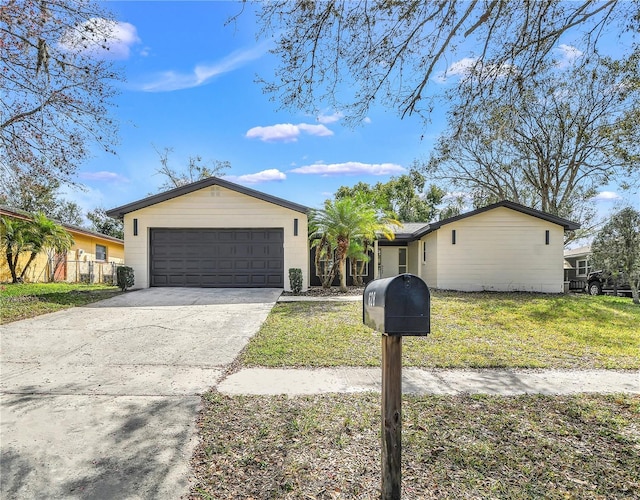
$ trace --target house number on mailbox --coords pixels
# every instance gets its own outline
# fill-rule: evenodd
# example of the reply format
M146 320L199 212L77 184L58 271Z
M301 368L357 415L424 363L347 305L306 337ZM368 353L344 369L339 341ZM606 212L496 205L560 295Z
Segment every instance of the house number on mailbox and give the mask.
M376 292L374 291L375 292L370 292L368 295L368 306L371 307L375 306L375 300Z

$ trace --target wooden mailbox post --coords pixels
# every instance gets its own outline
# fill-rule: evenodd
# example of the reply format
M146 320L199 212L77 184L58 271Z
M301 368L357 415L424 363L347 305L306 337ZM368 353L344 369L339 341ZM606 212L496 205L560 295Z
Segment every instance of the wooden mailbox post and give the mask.
M401 473L402 387L402 337L406 335L411 336L426 336L430 331L430 294L427 286L421 278L411 274L402 274L395 277L371 281L366 287L363 294L363 323L382 334L382 395L381 410L382 430L381 434L382 476L382 500L399 500L401 496Z

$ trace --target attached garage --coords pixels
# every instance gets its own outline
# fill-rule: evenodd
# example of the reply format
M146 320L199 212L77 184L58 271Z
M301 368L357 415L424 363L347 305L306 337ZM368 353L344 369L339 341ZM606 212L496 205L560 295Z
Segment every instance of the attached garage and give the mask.
M125 263L134 269L135 288L160 287L262 287L290 289L287 270L300 267L304 276L303 289L308 287L308 270L307 207L300 205L217 178L213 177L110 210L107 215L124 220Z
M248 229L195 229L151 228L150 233L150 286L190 287L261 287L284 288L284 233L282 228Z

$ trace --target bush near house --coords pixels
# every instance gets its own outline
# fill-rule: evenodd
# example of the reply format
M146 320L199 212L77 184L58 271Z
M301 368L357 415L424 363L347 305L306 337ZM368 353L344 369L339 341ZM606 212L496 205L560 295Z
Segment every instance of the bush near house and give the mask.
M135 282L134 275L134 271L132 267L126 266L118 266L117 271L117 285L123 292L130 288L134 286Z

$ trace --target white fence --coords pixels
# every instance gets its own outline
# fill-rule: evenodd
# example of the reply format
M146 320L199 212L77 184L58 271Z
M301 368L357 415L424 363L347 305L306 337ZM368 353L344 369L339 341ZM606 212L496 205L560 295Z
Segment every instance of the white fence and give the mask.
M112 262L84 261L66 261L66 277L63 281L71 282L94 283L99 283L116 284L117 280L116 273L116 269L119 264ZM60 281L64 278L60 278L55 281Z

